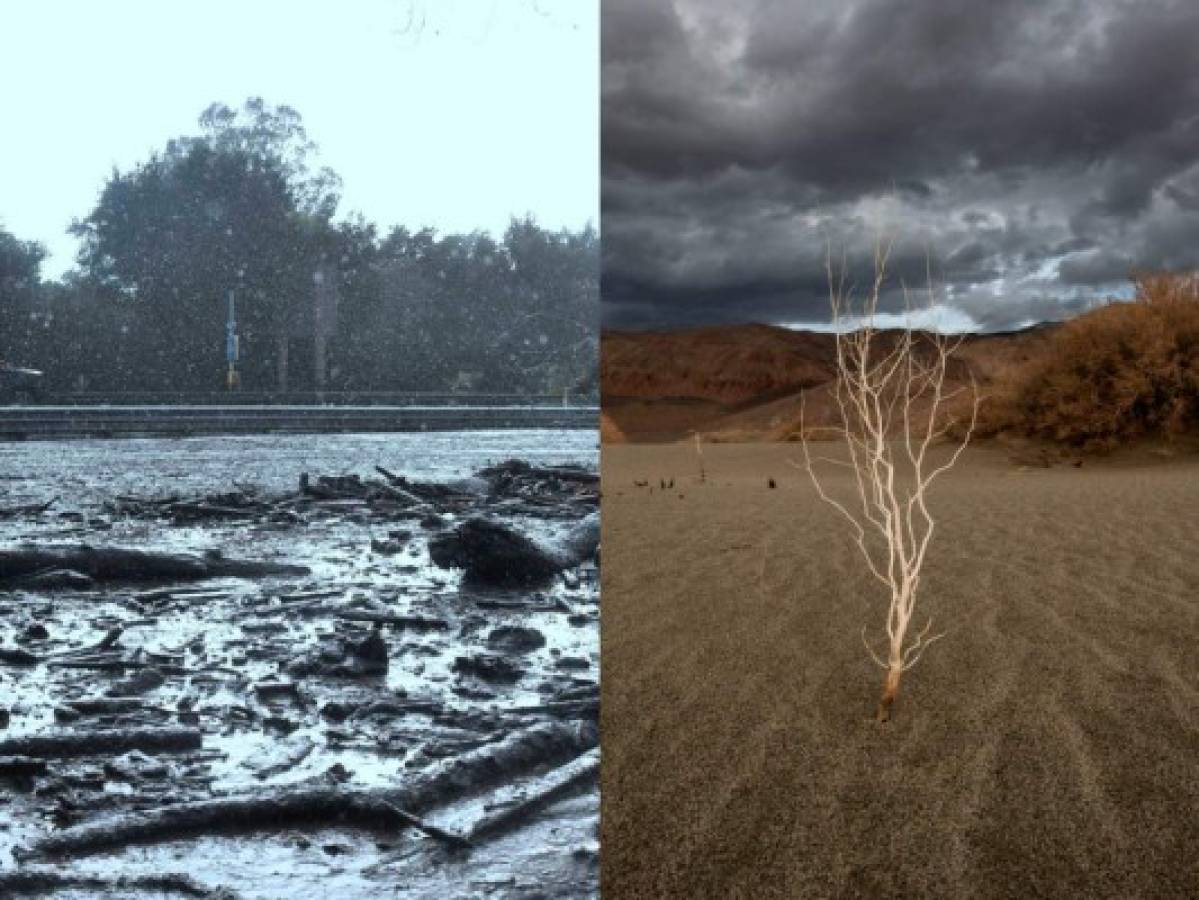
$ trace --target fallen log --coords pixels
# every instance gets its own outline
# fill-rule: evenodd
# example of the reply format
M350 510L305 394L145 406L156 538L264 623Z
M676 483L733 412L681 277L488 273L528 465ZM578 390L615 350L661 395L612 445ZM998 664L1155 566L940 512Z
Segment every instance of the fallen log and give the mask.
M36 665L42 658L22 648L0 647L0 662L17 666L29 666Z
M56 570L67 570L83 574L96 581L198 580L215 577L258 577L276 575L306 575L311 573L308 567L264 561L231 559L215 554L174 554L113 547L97 548L86 545L48 546L22 545L15 548L0 550L0 582L33 576L41 572Z
M556 700L530 706L508 707L505 712L515 714L542 714L558 716L569 718L597 718L599 711L599 699Z
M128 696L110 696L106 697L98 697L82 698L64 701L64 705L81 715L112 715L139 711L145 707L144 701L136 697Z
M45 836L17 854L21 859L84 854L137 843L157 842L200 833L276 828L297 823L335 823L374 827L395 827L411 823L396 814L397 808L415 817L437 805L538 767L574 757L598 744L598 730L592 725L543 723L513 733L500 741L443 762L395 787L367 791L329 787L283 787L259 792L163 806L156 809L104 817Z
M294 768L304 761L316 748L316 742L306 736L301 736L289 744L282 747L274 760L255 769L255 775L258 779L264 780L286 772Z
M466 849L473 846L471 841L457 834L445 830L425 822L420 818L385 801L379 801L384 806L390 808L399 821L416 829L454 850Z
M339 618L346 621L367 622L390 625L402 629L420 631L447 630L450 626L445 620L431 617L392 614L362 610L340 609L333 608L329 610Z
M45 774L47 770L46 760L24 756L0 756L0 777L25 777Z
M121 671L148 667L150 664L145 661L125 658L118 651L113 653L75 656L48 660L47 665L51 668L70 668L89 669L109 671Z
M79 731L49 731L0 741L0 756L19 756L39 758L71 758L125 752L136 749L148 752L180 752L201 748L203 734L197 729L177 727L148 728L110 729Z
M110 628L101 640L95 644L50 654L47 658L52 659L63 659L77 657L86 657L107 651L116 645L125 630L121 624Z
M47 511L52 506L56 503L59 498L55 497L45 503L41 504L34 504L5 508L0 508L0 519L5 519L14 518L27 515L37 515Z
M466 496L446 485L413 482L380 466L375 466L376 471L383 476L394 491L399 491L411 502L423 505L430 502L464 498Z
M6 586L34 591L87 590L94 586L94 580L85 574L68 569L47 569L28 575L13 578L6 582Z
M570 481L582 484L599 484L600 477L598 473L585 468L570 466L538 466L519 459L511 459L496 465L482 469L478 474L483 477L492 478L503 475L513 476L524 475L539 479L557 479L561 481Z
M139 895L149 892L169 892L203 900L237 900L238 895L229 888L208 888L186 875L169 873L146 876L126 876L111 878L93 875L63 873L56 869L33 867L14 871L0 872L0 897L26 896L41 897L52 891L77 890L113 896Z
M485 815L467 829L465 839L473 844L481 839L511 828L544 808L557 799L583 783L597 778L600 770L600 748L595 748L582 754L570 762L550 772L528 787L517 802Z

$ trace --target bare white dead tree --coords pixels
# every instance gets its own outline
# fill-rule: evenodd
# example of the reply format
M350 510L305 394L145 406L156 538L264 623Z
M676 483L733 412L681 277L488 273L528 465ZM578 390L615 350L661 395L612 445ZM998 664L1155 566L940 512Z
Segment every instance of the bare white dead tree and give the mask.
M974 432L980 400L975 382L946 391L948 365L964 336L912 329L911 304L907 302L908 320L898 334L876 328L876 316L889 253L880 247L876 254L873 287L856 308L852 292L845 287L844 264L839 279L834 282L831 254L827 262L832 316L835 329L837 377L834 394L841 422L830 430L848 449L848 461L813 456L800 409L804 467L821 498L849 521L855 541L873 577L884 585L890 597L886 621L887 650L881 654L872 647L863 626L862 639L871 657L886 673L876 717L880 722L888 721L903 673L918 662L927 648L945 633L931 634L932 618L909 640L923 569L936 524L926 502L929 486L956 463ZM817 462L849 468L857 498L844 503L829 495L816 472ZM946 407L967 389L974 395L969 420L956 439L948 437L957 422ZM954 446L947 459L934 466L929 449L946 441ZM929 309L936 307L930 274L928 293Z

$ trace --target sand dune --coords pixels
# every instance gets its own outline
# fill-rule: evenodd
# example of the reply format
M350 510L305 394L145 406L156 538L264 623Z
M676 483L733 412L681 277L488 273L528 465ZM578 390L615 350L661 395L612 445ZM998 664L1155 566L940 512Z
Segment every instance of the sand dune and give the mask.
M797 448L778 444L704 446L707 483L698 484L695 448L679 443L604 448L603 895L608 897L1191 897L1199 895L1199 600L1199 461L1139 459L1020 471L997 449L971 449L931 499L941 522L926 574L923 606L948 633L906 677L892 724L880 728L872 717L881 677L859 642L862 623L881 630L880 587L865 575L843 525L787 462ZM658 490L659 479L674 476L675 490Z

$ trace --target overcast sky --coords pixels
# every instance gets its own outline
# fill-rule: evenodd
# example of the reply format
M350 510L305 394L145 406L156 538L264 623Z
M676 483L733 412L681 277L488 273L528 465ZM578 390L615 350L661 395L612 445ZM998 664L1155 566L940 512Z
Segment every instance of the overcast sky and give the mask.
M1099 298L1124 293L1130 269L1199 266L1199 4L1193 0L669 0L604 0L602 8L602 195L605 326L641 328L755 320L788 324L827 321L826 244L847 255L859 283L877 241L894 241L893 271L911 284L924 284L928 254L946 303L945 325L999 329L1069 316Z
M598 220L599 0L253 0L206 0L202 4L146 0L19 0L5 4L0 41L0 80L4 94L4 136L0 143L0 225L22 239L42 241L52 253L42 275L55 277L72 264L78 242L64 233L72 218L89 214L113 166L126 171L177 135L198 133L197 116L215 100L238 108L249 95L294 107L321 150L317 162L331 167L344 179L342 214L357 209L385 230L394 224L459 232L481 228L501 233L511 216L532 212L543 226L576 228Z

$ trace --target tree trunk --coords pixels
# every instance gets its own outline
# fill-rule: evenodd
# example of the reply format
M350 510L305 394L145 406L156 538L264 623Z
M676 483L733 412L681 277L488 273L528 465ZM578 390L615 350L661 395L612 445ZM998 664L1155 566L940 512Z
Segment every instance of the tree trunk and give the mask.
M883 692L876 713L876 721L884 723L890 720L891 708L897 696L902 672L902 666L893 662L887 671L884 681Z

